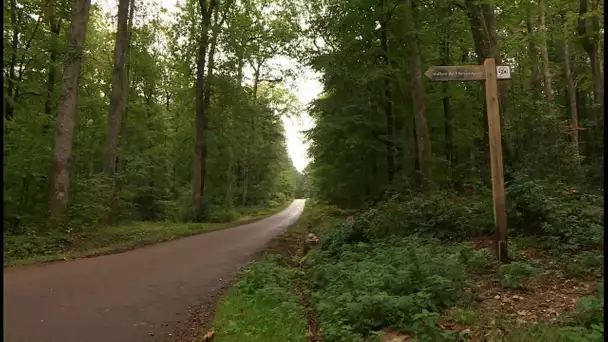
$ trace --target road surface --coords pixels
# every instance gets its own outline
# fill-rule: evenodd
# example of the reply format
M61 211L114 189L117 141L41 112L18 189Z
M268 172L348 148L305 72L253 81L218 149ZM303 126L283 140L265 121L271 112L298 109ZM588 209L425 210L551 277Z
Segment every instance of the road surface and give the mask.
M304 207L304 200L296 200L285 210L275 215L256 222L229 229L212 232L116 254L72 261L4 269L4 342L118 342L167 341L180 322L188 319L188 307L201 302L229 276L239 267L249 261L276 235L297 221Z

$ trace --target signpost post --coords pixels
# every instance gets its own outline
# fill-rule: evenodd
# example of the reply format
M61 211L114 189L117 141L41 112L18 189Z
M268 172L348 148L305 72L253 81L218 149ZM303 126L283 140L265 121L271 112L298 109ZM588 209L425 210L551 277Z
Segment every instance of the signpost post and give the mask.
M462 81L485 80L485 92L488 121L488 128L493 200L493 208L496 233L496 250L499 261L504 262L508 261L507 240L508 233L504 181L504 177L498 96L498 79L511 79L511 74L509 66L496 66L494 58L484 60L484 65L450 66L432 66L424 73L431 81Z

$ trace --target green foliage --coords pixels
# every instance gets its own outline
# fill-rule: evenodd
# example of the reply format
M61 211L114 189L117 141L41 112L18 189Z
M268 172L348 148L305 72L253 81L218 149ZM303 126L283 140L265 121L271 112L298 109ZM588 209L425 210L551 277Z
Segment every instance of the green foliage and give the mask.
M295 95L288 90L285 82L258 82L255 95L251 83L244 83L241 67L257 65L262 80L279 71L268 62L293 43L297 31L295 7L287 1L219 3L217 10L229 29L218 28L214 73L209 79L211 93L208 117L205 207L202 213L192 213L192 178L194 146L194 95L193 86L198 38L201 32L199 3L190 0L177 6L177 11L168 21L163 18L161 5L153 2L136 5L128 57L129 83L127 87L125 117L118 147L118 165L116 171L118 194L117 222L168 221L174 222L193 221L227 222L269 207L282 206L294 197L298 175L288 156L282 118L299 114L300 106ZM5 115L4 182L4 236L20 235L15 241L31 240L19 255L40 255L47 244L51 255L66 250L42 232L48 217L48 202L51 188L52 152L64 60L71 2L54 3L61 34L56 40L51 34L44 4L15 1L16 9L9 4L9 12L18 16L16 22L5 16L5 74L15 73L15 78L4 82L5 106L12 105L13 116ZM69 214L61 232L51 232L72 240L76 233L95 235L108 221L112 183L103 176L110 88L113 62L115 18L94 4L91 8L78 95L74 142L70 168ZM58 60L49 61L49 52L56 42ZM243 43L252 36L261 36L250 47ZM57 73L53 84L49 84L49 72L56 69ZM273 11L272 20L265 16L271 7ZM286 8L274 9L279 3ZM51 112L46 112L48 99Z
M220 341L306 341L306 327L305 312L293 290L295 270L281 265L280 258L273 255L252 264L240 272L238 281L221 304L213 322L213 328L217 333L215 340Z
M438 318L438 312L457 299L465 281L464 265L460 263L457 252L441 246L436 242L411 237L404 240L397 238L369 243L358 242L343 246L341 254L333 258L329 253L324 253L319 256L310 274L316 311L320 320L323 331L323 339L327 341L348 341L359 340L372 331L388 327L406 331L430 334L427 329L437 332L436 322Z
M384 237L392 235L407 235L418 233L443 239L463 238L491 232L493 228L493 222L491 208L486 201L480 198L465 198L440 193L422 197L416 197L394 198L356 216L354 222L344 222L339 229L332 231L330 236L323 240L323 250L338 251L342 245L359 242L366 242L375 237Z
M460 262L467 267L468 270L475 272L482 272L492 266L496 264L497 260L496 259L487 248L479 249L475 249L469 244L460 244L458 249L459 257Z
M603 331L604 317L604 293L603 282L602 282L596 286L596 291L595 295L582 297L577 304L576 309L573 315L572 320L576 323L584 326L588 328L592 328L595 326L601 325Z
M466 308L456 308L453 312L450 318L453 321L460 324L468 325L472 325L479 320L479 313L472 309Z
M604 270L604 259L603 255L598 252L588 251L589 252L584 252L573 259L572 257L567 257L568 261L565 268L568 272L577 276L583 277L588 276L592 276L598 277L603 274Z
M559 184L550 187L546 182L529 180L525 178L514 180L507 188L510 225L520 232L525 233L541 233L552 237L548 241L548 245L565 250L578 250L589 247L599 247L603 246L604 231L603 224L604 213L603 208L603 197L597 195L582 193L575 189Z
M536 268L528 263L524 262L510 262L512 263L501 265L499 271L501 278L501 284L506 288L520 288L523 286L523 282L524 278L529 277L535 275L539 272Z
M4 247L3 254L5 267L9 266L78 258L123 251L141 246L193 235L247 223L271 214L284 207L256 209L248 208L241 210L241 214L234 221L221 223L185 223L163 222L137 222L123 223L116 226L107 226L92 230L80 230L68 227L61 231L51 231L43 233L39 233L33 230L23 235L5 235L4 240Z

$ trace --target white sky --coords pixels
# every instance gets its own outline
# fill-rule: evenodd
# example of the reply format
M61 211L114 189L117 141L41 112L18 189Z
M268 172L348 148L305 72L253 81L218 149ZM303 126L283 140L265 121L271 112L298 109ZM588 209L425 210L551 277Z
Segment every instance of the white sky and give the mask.
M308 144L305 140L302 131L307 130L313 127L314 123L312 119L306 112L301 112L299 118L283 118L283 123L285 128L287 139L287 147L289 155L296 169L301 172L308 164L309 160L307 154ZM315 99L322 92L322 86L317 75L310 68L306 68L299 73L306 76L298 76L295 81L294 89L292 89L302 105L302 108L306 108L309 102ZM117 0L92 0L92 4L97 4L106 11L108 11L115 15L117 10ZM175 4L181 0L155 0L168 10L168 16L175 12L176 8ZM296 64L283 56L276 59L280 64L293 66Z

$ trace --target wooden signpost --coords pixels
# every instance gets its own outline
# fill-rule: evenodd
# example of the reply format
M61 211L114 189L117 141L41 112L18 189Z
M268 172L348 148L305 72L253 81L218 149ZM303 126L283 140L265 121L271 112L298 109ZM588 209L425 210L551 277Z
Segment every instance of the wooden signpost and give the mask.
M502 150L497 79L511 79L510 66L496 66L494 58L484 60L484 65L452 66L432 66L424 74L433 81L462 81L485 80L485 89L488 123L492 185L494 218L496 231L496 248L498 260L505 263L508 259L507 238L508 233L506 207Z

